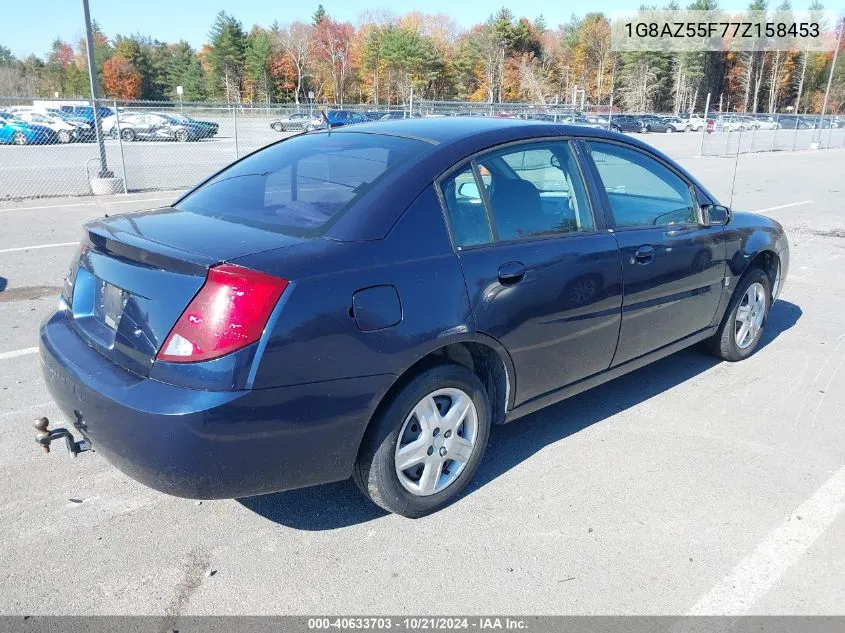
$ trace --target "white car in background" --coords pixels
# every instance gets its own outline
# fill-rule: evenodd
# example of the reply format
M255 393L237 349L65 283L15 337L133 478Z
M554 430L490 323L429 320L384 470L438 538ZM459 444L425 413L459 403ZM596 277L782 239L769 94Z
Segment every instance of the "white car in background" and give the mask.
M79 140L79 131L78 127L58 117L37 111L30 108L22 107L12 109L15 115L25 122L44 126L54 130L60 143L64 144Z
M692 113L693 114L687 114L681 115L681 118L685 120L688 124L691 131L700 131L705 125L705 119L700 115Z
M757 124L757 129L766 130L773 130L780 129L781 125L774 116L756 116L755 120Z
M667 117L662 117L666 124L671 127L676 132L685 132L693 129L690 122L679 117L673 116L665 116Z

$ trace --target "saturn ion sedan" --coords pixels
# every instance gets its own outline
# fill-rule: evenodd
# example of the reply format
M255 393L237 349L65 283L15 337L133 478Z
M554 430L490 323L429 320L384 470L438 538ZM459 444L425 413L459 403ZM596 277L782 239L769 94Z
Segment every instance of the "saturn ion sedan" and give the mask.
M646 144L613 132L551 123L483 118L446 118L384 121L298 135L259 150L214 175L168 207L113 216L86 224L84 239L69 268L58 308L41 326L40 349L44 376L53 398L71 422L72 449L93 448L126 474L159 491L190 498L237 498L353 478L366 496L387 510L414 518L433 512L457 498L481 463L493 425L507 423L701 341L725 361L740 361L755 352L790 265L788 243L780 224L758 214L732 213L679 165ZM46 418L39 441L51 440Z

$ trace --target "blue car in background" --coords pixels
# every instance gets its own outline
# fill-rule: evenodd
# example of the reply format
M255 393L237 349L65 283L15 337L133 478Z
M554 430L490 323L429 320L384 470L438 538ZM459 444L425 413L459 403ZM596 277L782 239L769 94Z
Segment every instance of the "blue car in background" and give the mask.
M60 110L66 114L90 124L94 124L94 111L92 106L86 105L61 105ZM110 108L102 106L98 108L99 117L104 118L114 116L114 111Z
M58 136L56 132L50 128L42 125L30 124L14 116L12 113L0 111L0 144L13 144L17 145L38 144L51 144L58 143Z
M370 122L372 119L362 113L349 110L331 110L324 113L324 117L321 116L321 123L317 124L311 124L308 130L323 129L327 128L326 120L333 128L353 124Z

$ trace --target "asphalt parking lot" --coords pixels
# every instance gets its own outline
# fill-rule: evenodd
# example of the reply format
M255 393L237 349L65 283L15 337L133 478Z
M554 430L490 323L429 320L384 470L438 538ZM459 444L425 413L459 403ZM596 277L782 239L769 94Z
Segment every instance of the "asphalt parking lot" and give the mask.
M175 194L163 192L107 199L56 199L0 205L0 494L0 614L482 614L842 614L845 603L845 370L845 150L740 156L733 207L770 214L785 226L791 243L791 269L781 298L772 309L762 348L750 360L737 364L718 362L696 347L492 432L492 443L474 483L457 503L434 515L415 521L384 514L367 502L349 482L243 500L197 502L168 497L130 481L94 453L73 459L57 446L49 456L36 448L31 421L40 415L61 419L42 384L36 347L38 322L52 309L83 222L101 215L166 204ZM727 204L733 176L733 158L686 158L681 161Z

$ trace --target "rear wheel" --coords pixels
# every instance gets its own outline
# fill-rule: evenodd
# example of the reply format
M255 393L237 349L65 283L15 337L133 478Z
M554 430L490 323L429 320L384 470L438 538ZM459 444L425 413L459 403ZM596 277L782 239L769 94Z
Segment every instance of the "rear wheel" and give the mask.
M71 138L70 133L66 130L60 130L58 133L58 139L60 143L65 144L70 142Z
M16 132L13 137L13 143L16 145L28 145L29 141L25 134L21 132Z
M281 122L274 122L271 127L274 131L278 132L282 132L283 130L283 126Z
M189 134L187 130L182 129L178 129L175 133L175 137L177 141L181 142L185 142L189 140Z
M770 280L766 273L758 268L754 268L741 279L735 291L727 312L718 330L709 341L709 347L716 356L728 361L738 361L746 358L754 353L762 336L768 312L772 302Z
M416 518L437 511L455 499L473 476L485 452L490 430L490 409L484 387L476 376L464 367L456 365L439 365L423 372L401 389L372 423L363 441L353 474L356 484L376 504L389 511L411 518Z
M665 131L665 133L669 134L674 132L674 129L671 127L667 127Z

